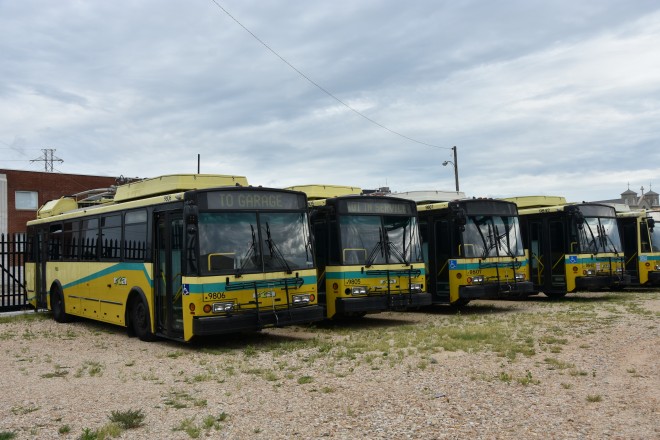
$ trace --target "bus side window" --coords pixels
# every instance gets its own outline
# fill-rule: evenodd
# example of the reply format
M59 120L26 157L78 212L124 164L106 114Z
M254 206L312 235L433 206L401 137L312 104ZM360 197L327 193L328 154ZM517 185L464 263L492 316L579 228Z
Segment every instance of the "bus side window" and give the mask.
M81 250L80 255L82 260L98 260L98 238L99 234L98 225L98 218L84 219L82 223L80 245Z
M48 240L48 260L58 260L61 258L62 232L62 224L52 224L50 226Z
M124 260L135 260L142 261L146 259L147 255L147 210L138 210L136 211L130 211L125 214L125 223L123 244Z
M102 252L100 256L104 259L120 259L121 227L121 215L110 215L101 217L101 227L100 244Z
M80 222L76 221L71 222L66 222L63 224L62 239L62 258L65 260L74 260L78 259L78 249L77 245L80 229Z

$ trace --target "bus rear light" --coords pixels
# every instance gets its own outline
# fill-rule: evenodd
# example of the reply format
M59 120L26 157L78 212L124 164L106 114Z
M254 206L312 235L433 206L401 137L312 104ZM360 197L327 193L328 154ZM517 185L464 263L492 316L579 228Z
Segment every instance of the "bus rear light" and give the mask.
M234 309L234 303L232 302L225 302L221 303L214 303L213 306L213 312L216 313L225 313L232 312Z
M313 301L313 295L307 294L302 294L298 295L293 295L292 297L292 301L294 305L299 305L308 304Z

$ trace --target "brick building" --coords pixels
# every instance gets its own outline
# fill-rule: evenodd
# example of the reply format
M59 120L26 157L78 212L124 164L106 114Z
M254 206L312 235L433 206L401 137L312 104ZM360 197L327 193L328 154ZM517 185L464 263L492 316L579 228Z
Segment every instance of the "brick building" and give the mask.
M117 184L117 177L112 177L40 172L0 169L0 234L19 234L25 232L26 222L36 218L37 210L46 202L50 200L92 189L107 188Z

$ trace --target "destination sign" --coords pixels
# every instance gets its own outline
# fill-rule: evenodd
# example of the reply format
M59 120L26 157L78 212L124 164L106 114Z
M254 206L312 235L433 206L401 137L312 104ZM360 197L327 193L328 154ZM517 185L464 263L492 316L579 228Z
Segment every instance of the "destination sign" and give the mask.
M381 214L404 215L413 215L412 203L404 200L379 200L374 198L372 199L350 200L345 200L340 204L339 209L341 212L351 214Z
M212 210L294 210L306 209L305 197L300 194L272 191L214 191L205 193L206 199L206 206L201 207ZM205 204L200 201L201 205Z

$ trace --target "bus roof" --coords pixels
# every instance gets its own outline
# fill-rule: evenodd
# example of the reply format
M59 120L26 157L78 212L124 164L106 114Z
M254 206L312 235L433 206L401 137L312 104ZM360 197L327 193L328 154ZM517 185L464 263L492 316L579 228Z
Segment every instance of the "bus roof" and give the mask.
M243 176L217 175L209 174L177 174L175 175L166 175L134 182L119 186L114 197L114 203L145 198L158 195L181 192L191 190L231 186L248 186L247 178Z
M516 203L519 209L538 208L555 206L562 205L568 204L565 198L561 196L522 196L520 197L503 198L502 200L511 202Z
M424 205L436 203L446 202L458 199L463 199L466 197L464 192L456 191L442 191L427 190L423 191L413 191L394 193L388 194L391 196L412 200L419 205Z
M145 200L161 195L176 194L191 190L233 186L248 186L247 179L242 176L237 176L202 174L179 174L175 175L167 175L133 182L113 188L104 190L100 198L77 199L77 195L64 197L46 202L37 212L37 219L43 219L83 209L90 209L103 206L113 206L121 203ZM87 195L90 191L79 194ZM96 193L102 190L91 190Z
M359 195L363 192L361 188L351 186L331 185L312 184L308 185L303 185L288 187L283 189L304 192L307 196L309 201L338 197L348 195Z

